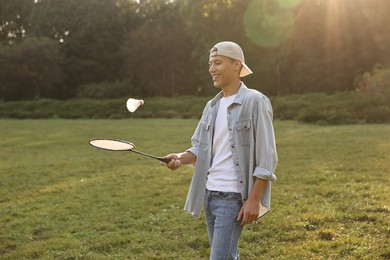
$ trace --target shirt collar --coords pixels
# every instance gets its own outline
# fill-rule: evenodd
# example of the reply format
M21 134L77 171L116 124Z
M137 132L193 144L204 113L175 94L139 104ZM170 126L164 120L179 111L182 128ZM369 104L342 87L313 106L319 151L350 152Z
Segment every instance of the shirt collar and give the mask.
M236 95L235 99L233 103L242 104L244 100L245 94L246 93L248 89L244 83L242 82L241 81L240 87ZM214 106L223 96L223 91L220 91L211 101L211 106Z

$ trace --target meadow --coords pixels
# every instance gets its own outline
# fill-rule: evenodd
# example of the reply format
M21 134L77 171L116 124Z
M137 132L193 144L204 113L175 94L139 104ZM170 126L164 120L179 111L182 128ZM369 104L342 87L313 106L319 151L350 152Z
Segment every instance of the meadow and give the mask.
M171 171L161 166L158 161L128 152L114 152L98 150L88 144L89 139L95 137L119 138L133 142L138 150L157 155L162 155L183 150L190 146L190 138L197 123L196 119L132 119L119 120L101 119L92 120L84 119L0 120L0 255L1 259L207 259L209 251L205 222L202 215L200 220L184 213L183 207L193 171L192 167L183 167L175 171ZM279 163L276 173L278 180L273 184L271 212L258 223L246 226L240 242L241 259L390 259L390 124L321 125L275 120L275 127L279 157Z

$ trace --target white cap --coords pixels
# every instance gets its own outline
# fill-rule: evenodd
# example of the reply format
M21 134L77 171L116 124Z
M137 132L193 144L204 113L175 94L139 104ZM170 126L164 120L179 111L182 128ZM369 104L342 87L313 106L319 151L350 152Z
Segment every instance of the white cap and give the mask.
M253 73L251 70L245 63L244 55L242 50L240 46L237 44L233 42L228 41L224 41L224 42L217 43L210 51L210 57L216 56L219 55L228 57L237 60L241 61L241 62L243 66L240 73L240 77L244 77L248 75Z

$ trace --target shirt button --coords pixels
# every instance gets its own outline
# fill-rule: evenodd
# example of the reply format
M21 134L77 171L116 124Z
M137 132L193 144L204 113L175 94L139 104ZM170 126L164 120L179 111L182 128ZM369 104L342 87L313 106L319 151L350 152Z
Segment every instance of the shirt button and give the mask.
M234 145L230 146L233 148L234 148Z

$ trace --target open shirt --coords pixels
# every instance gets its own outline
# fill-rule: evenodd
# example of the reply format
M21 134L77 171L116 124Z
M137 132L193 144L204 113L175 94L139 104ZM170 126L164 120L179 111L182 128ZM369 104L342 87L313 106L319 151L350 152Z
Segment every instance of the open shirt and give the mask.
M268 98L257 90L249 89L242 82L234 101L228 108L227 115L229 134L229 140L236 174L239 181L241 194L243 203L247 200L254 184L255 178L260 178L268 181L261 198L260 205L259 218L268 213L270 208L271 186L271 181L276 180L275 171L278 160L276 148L274 131L272 122L273 118L273 113L271 104ZM208 171L211 165L212 155L212 145L214 126L218 110L220 99L224 96L222 91L211 100L205 106L202 116L194 133L191 139L193 146L186 151L193 153L197 157L195 165L195 169L185 205L184 210L199 218L204 201Z

